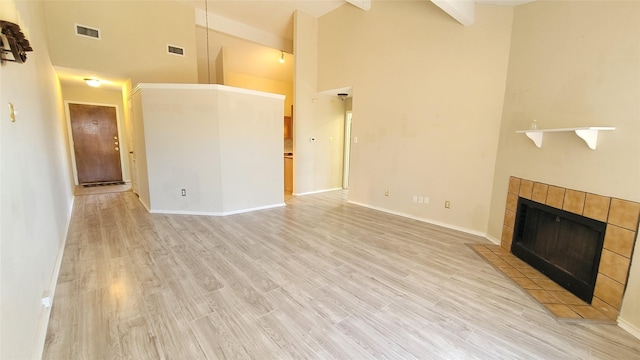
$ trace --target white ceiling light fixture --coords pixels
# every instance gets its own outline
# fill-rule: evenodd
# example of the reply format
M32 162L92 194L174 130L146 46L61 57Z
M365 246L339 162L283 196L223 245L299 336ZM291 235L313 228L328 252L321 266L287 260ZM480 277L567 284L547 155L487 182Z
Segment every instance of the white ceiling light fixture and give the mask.
M281 51L281 56L279 60L280 63L283 64L285 63L284 55L284 51Z
M95 78L84 78L85 83L90 86L93 87L99 87L101 84L100 80Z

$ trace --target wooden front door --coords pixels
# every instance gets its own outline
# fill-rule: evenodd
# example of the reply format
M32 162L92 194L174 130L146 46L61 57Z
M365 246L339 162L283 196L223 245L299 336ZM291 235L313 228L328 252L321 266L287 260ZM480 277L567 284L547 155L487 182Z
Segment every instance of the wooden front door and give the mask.
M104 106L68 103L74 149L75 159L79 184L114 182L122 182L122 174L120 156L120 140L118 136L116 108L111 106Z

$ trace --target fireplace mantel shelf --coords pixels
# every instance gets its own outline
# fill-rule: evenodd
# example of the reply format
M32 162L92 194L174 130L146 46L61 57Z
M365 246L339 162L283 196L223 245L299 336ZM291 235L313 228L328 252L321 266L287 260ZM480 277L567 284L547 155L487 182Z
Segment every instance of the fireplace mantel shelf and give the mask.
M543 129L529 130L520 130L515 133L524 133L527 137L531 139L538 148L542 148L543 134L549 132L574 132L579 137L584 140L588 147L593 150L596 150L597 140L599 131L611 131L617 129L614 127L578 127L574 128Z

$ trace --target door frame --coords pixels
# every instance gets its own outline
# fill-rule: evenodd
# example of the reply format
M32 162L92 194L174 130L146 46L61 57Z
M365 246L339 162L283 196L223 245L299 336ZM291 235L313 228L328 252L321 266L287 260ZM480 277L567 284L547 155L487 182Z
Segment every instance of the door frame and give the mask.
M123 141L121 128L120 107L116 104L100 103L69 100L64 100L64 106L68 137L69 145L69 149L74 180L74 184L77 186L79 185L75 153L75 146L70 119L70 115L69 104L91 105L93 106L114 107L116 110L116 124L120 149L122 149L121 143ZM119 151L120 164L122 175L122 181L126 183L127 182L124 177L124 166L123 151Z
M343 159L343 170L342 189L349 189L350 174L351 154L351 143L352 121L352 110L346 110L344 116L344 136Z

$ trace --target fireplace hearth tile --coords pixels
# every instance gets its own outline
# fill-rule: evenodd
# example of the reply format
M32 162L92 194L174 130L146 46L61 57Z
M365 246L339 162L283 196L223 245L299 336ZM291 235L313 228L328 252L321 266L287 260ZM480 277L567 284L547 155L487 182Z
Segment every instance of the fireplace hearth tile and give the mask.
M554 282L504 249L497 245L468 244L481 257L517 285L528 295L542 306L559 321L578 322L582 321L615 324L618 315L618 311L595 296L591 306L558 285L553 286ZM495 266L499 261L495 260L496 254L506 266ZM559 288L562 290L544 290L538 283L550 288ZM517 268L507 262L523 265Z
M525 268L531 268L531 266L525 262L514 256L512 257L503 259L512 266L518 269Z
M526 289L529 294L533 297L539 302L545 304L561 304L561 301L555 297L554 297L552 293L546 290L540 289Z
M605 236L603 248L609 250L626 257L630 258L633 251L634 242L635 236L635 232L610 224L608 224Z
M491 250L497 255L504 259L509 257L513 255L507 250L505 250L499 247L492 247Z
M596 283L594 292L594 296L597 297L614 308L618 310L621 308L622 297L624 289L623 285L612 279L606 276L601 273L599 273L596 280Z
M512 243L515 225L511 223L512 215L508 212L517 212L518 195L536 202L540 202L557 209L562 209L593 219L606 223L603 248L599 258L599 269L591 307L605 315L611 323L617 320L625 289L627 285L630 260L634 251L638 225L640 221L640 202L618 199L533 181L511 176L509 180L503 227L500 246L487 247L522 274L526 278L512 278L513 281L525 279L533 280L542 277L532 267L533 275L524 267L510 260ZM500 271L504 273L509 267L500 262ZM546 199L543 201L545 185L547 186ZM529 185L531 185L531 194L529 195ZM507 252L508 256L498 252ZM591 321L603 321L597 319Z
M611 198L603 196L587 193L586 196L583 214L583 216L603 222L607 222Z
M491 264L497 267L511 267L511 265L499 258L495 260L491 260L487 259L487 261L491 262Z
M584 209L585 199L585 194L584 192L567 189L566 190L564 199L564 203L562 209L579 215L582 215Z
M588 304L571 293L568 291L563 289L560 291L551 291L554 297L555 297L560 300L562 304L569 305L577 305L588 306Z
M503 260L499 260L501 261L496 261L491 263L496 267L500 268L505 267L512 267L512 266Z
M616 199L612 199L609 216L609 223L625 228L632 231L636 231L638 227L638 223L640 212L640 203Z
M552 291L561 291L565 289L553 281L545 277L544 278L540 278L534 279L532 280L543 289L545 290Z
M517 210L518 199L518 195L510 194L507 195L506 209L511 211L516 212Z
M572 310L566 305L560 304L543 304L547 309L558 318L569 319L582 319L582 317L578 314Z
M531 200L544 204L545 204L547 197L548 189L548 185L540 183L534 183L533 188L532 196Z
M505 266L498 266L498 270L499 269L510 278L514 279L515 278L525 278L525 275L517 269L509 265Z
M521 179L521 183L520 187L519 196L527 199L531 199L532 194L533 190L533 182L528 180Z
M521 181L521 179L514 177L510 177L509 181L508 192L508 193L516 195L520 194L519 193Z
M508 210L506 210L505 213L504 221L504 225L505 225L513 229L515 226L516 212Z
M592 307L587 305L569 305L569 308L574 311L578 314L583 318L588 318L598 320L608 320L608 317Z
M549 185L546 203L546 205L560 209L562 209L565 195L565 188L558 187Z
M615 309L608 304L604 302L596 297L594 297L591 306L607 316L610 320L616 321L619 314L619 311Z
M518 270L528 278L534 280L532 279L546 278L546 276L538 271L538 270L531 268L522 268Z
M508 242L510 244L512 240L514 231L514 229L505 225L503 228L501 240L504 242ZM508 249L504 249L506 250L510 250L510 248Z
M630 260L623 256L617 254L607 249L603 249L602 251L599 269L599 272L605 275L622 284L626 281L629 267Z
M529 290L542 290L540 286L530 279L526 278L517 278L509 277L517 284L524 289Z

